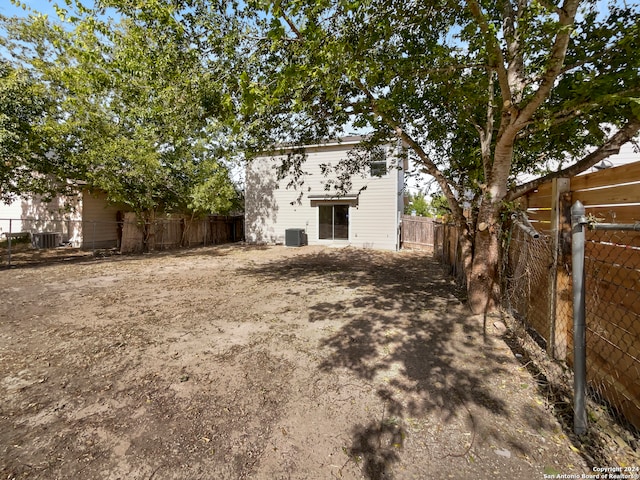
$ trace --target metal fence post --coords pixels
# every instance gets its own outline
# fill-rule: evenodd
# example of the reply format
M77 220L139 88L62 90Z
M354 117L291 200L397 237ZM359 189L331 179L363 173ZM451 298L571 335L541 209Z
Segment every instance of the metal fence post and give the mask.
M587 420L585 400L586 394L586 333L585 310L585 275L584 262L585 234L584 227L588 223L585 216L585 208L581 202L577 200L571 208L572 238L572 264L573 298L574 376L574 434L583 435L587 432Z
M11 267L12 239L12 219L9 219L9 234L7 237L8 258L8 267Z

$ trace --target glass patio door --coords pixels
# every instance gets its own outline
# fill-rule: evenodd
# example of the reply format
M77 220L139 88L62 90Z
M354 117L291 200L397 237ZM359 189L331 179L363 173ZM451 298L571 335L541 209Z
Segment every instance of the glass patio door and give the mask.
M319 208L319 239L340 240L349 240L349 205L321 205Z

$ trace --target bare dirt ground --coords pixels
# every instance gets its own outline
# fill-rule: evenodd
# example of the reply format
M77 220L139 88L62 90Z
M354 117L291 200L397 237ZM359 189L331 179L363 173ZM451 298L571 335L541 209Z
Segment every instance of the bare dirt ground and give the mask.
M533 377L514 355L491 323L469 316L439 264L422 252L389 253L352 249L221 246L180 252L68 262L0 271L0 478L81 479L500 479L544 479L544 475L593 473L549 411Z

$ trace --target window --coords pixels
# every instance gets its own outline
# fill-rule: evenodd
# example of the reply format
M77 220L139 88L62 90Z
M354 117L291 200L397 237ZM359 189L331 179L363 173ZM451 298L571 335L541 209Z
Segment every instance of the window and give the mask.
M319 205L319 239L342 240L349 240L349 205Z
M371 177L381 177L387 174L387 168L385 151L381 148L377 148L371 152L370 157L370 161Z

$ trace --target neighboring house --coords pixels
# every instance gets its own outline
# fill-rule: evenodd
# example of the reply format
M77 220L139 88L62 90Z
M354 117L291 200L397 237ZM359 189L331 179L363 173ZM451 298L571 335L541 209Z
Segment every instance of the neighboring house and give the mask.
M399 223L404 207L404 173L406 161L401 148L390 145L379 150L371 160L371 166L364 175L357 173L351 176L352 188L346 193L340 194L324 189L332 177L323 175L321 167L324 163L334 166L359 144L361 137L347 137L340 141L303 147L307 157L303 165L303 184L295 188L288 188L291 178L278 179L277 170L283 159L297 151L294 147L256 158L247 166L245 198L245 231L247 242L284 244L287 230L301 229L305 231L308 245L351 245L371 248L393 250L399 249Z
M637 147L637 141L632 141L623 144L618 153L608 157L592 167L579 174L580 175L584 175L605 169L624 165L640 161L640 152ZM516 181L518 184L522 184L538 178L538 175L528 174L521 174L516 177ZM560 165L555 161L551 164L546 166L551 172L559 169ZM569 159L565 165L565 167L576 162L579 159Z
M121 219L124 207L111 204L107 201L105 192L91 192L82 188L76 196L59 196L48 202L36 196L24 199L20 198L9 204L0 203L0 234L3 239L9 232L16 234L23 232L31 234L35 246L49 247L61 244L85 248L111 248L119 246L121 233L118 227L119 214Z
M583 173L592 173L599 170L628 164L640 161L640 153L638 150L636 145L632 142L626 142L620 149L619 153L611 156L600 162L595 166Z

